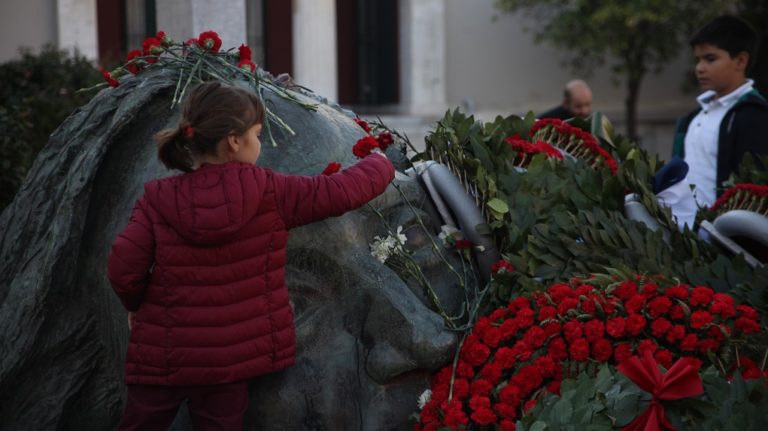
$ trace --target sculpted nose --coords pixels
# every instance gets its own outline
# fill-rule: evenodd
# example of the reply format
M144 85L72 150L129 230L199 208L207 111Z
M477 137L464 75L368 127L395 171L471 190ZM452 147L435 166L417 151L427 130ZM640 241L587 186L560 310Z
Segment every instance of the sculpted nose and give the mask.
M370 310L363 328L363 337L368 343L368 350L365 362L366 371L371 378L381 384L399 375L418 369L434 370L450 362L455 352L457 341L455 334L447 330L441 317L427 309L404 284L400 283L396 286L388 285L380 289L371 289L370 294Z

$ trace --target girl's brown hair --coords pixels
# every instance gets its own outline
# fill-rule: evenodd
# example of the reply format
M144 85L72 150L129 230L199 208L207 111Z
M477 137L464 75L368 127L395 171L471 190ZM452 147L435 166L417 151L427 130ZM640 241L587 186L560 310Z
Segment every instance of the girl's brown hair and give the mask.
M194 155L217 155L218 143L228 135L241 135L253 126L264 122L265 112L264 107L258 96L248 90L214 81L198 84L189 94L182 107L182 117L176 127L162 130L155 135L158 146L158 155L163 164L170 169L176 169L190 173L194 168Z

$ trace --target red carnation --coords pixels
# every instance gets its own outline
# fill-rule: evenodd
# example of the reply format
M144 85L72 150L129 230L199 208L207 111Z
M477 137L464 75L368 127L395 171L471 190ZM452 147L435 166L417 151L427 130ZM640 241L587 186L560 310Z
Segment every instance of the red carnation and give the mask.
M471 415L472 420L476 422L479 425L488 425L496 422L497 418L491 409L487 407L481 407L473 411Z
M460 378L456 378L453 383L453 397L463 399L469 394L470 387L469 383L466 379Z
M539 308L538 320L541 322L550 319L554 318L557 314L557 311L555 307L549 306L544 306Z
M684 300L688 298L688 287L680 285L675 285L677 286L672 286L668 288L664 291L664 294L669 297Z
M533 351L532 347L522 340L518 340L512 347L512 349L516 357L520 361L525 361L529 360L532 355Z
M584 338L577 338L572 341L569 348L570 358L575 361L580 362L586 361L589 355L589 345L588 341Z
M514 366L516 362L516 356L514 351L508 347L500 347L494 356L494 361L499 363L502 368L506 369L510 368Z
M642 315L638 314L632 314L627 317L625 327L628 334L632 336L636 336L642 332L646 325L646 319Z
M520 389L516 386L508 384L502 388L499 392L499 396L498 398L500 402L515 406L519 404L521 400L521 396Z
M557 361L561 361L567 358L566 344L563 338L559 337L550 340L547 350L547 354L555 360Z
M501 377L502 373L502 369L499 364L494 362L490 362L485 364L479 373L483 376L495 386L500 382Z
M672 325L670 321L664 318L660 318L655 320L651 323L651 330L654 337L658 338L662 338L672 327Z
M620 317L608 319L606 326L606 331L611 337L616 338L622 338L625 334L625 327L626 321L624 317Z
M598 339L602 338L605 331L605 326L603 322L598 320L592 320L585 323L584 328L585 337L588 341L592 342Z
M514 319L508 319L503 322L500 327L503 335L503 338L508 339L515 335L518 331L519 327L517 321Z
M739 313L741 317L745 317L753 320L757 320L758 318L758 314L756 310L752 307L745 305L739 305L735 307L737 308L736 309Z
M219 36L216 32L212 31L206 31L199 34L197 39L197 43L199 47L205 50L208 50L214 53L218 52L222 44L222 42Z
M120 83L115 79L112 76L109 71L103 70L102 71L102 75L110 87L117 87Z
M638 293L637 286L635 282L630 281L626 281L621 283L614 289L613 294L624 301L626 301L630 298Z
M471 393L474 395L485 394L489 393L492 388L493 390L493 384L488 381L488 380L480 378L473 381L471 385Z
M461 426L468 425L468 418L462 409L461 404L458 400L455 399L449 403L446 399L440 406L445 415L443 421L444 424L450 427L458 429Z
M673 343L680 340L684 339L686 335L685 328L683 325L674 325L666 334L666 339L669 343Z
M492 348L497 347L502 340L503 334L500 328L494 326L489 328L483 336L482 339L485 344Z
M494 407L494 409L498 415L504 418L509 419L515 419L517 415L515 407L507 403L497 403Z
M674 305L670 310L669 315L672 320L682 320L684 319L686 315L685 311L682 306L678 305Z
M362 158L370 155L372 150L378 147L378 143L375 137L368 135L356 141L358 142L353 146L353 154L358 158Z
M673 362L673 358L672 353L668 350L663 349L655 352L654 357L661 365L667 369L671 367Z
M393 144L394 140L392 134L389 132L382 132L378 134L377 139L379 146L382 150L383 151L387 149L389 145Z
M528 298L520 296L512 300L507 307L510 312L515 313L522 310L526 309L530 310L531 306Z
M567 314L570 310L578 308L579 302L577 298L568 297L564 299L559 303L557 307L558 313L563 315Z
M580 306L581 310L588 314L593 315L595 314L597 310L595 301L594 296L590 296L589 298L582 300Z
M602 362L608 361L611 357L613 353L613 348L611 342L603 338L601 338L594 341L592 345L592 357L596 360Z
M541 328L537 326L533 326L527 330L523 337L523 339L526 343L535 348L542 346L547 339L547 335L545 331Z
M614 352L614 358L616 363L620 363L632 356L633 352L632 346L628 343L620 343L615 346Z
M570 320L563 324L563 332L565 339L571 342L578 338L582 338L583 332L582 323L576 320Z
M638 343L637 352L639 355L643 355L647 351L653 354L657 350L658 344L654 340L650 339L643 339Z
M499 260L491 265L491 273L495 274L502 270L505 272L514 272L515 270L514 266L510 263L503 259Z
M461 239L455 241L454 247L458 250L460 250L471 249L474 245L473 243L467 240Z
M672 301L667 297L663 296L661 297L657 297L651 300L648 304L648 313L652 318L656 318L668 312L672 306Z
M238 47L239 58L241 61L246 60L252 60L252 53L251 48L244 44L241 44L239 48Z
M638 294L636 294L626 301L625 305L625 309L627 313L631 314L632 313L639 313L645 305L646 298Z
M154 63L157 61L157 57L162 51L162 41L154 37L148 37L143 41L142 46L143 54L146 58L144 59L149 63Z
M736 313L735 306L735 302L733 298L729 295L721 293L716 293L713 297L713 302L709 310L712 314L716 314L725 319L729 318L734 317Z
M474 368L467 363L462 361L462 362L457 363L456 371L456 375L460 377L466 378L470 378L475 375Z
M554 285L549 289L548 293L555 303L559 302L565 298L572 298L577 296L575 290L570 286L566 284L560 283Z
M689 334L685 336L680 344L681 351L694 351L699 342L697 335L693 334Z
M739 317L741 318L736 319L734 326L736 330L746 334L758 333L761 329L757 321L749 318L743 317Z
M557 335L561 333L562 327L560 323L556 321L550 321L543 325L543 329L548 338L552 336Z
M325 168L322 172L322 175L330 175L339 171L341 167L341 164L337 162L330 162Z
M542 141L538 141L533 145L532 150L537 153L545 153L548 157L555 158L559 160L563 159L562 153L550 145Z
M477 342L470 345L465 345L466 349L466 359L471 365L476 366L483 364L487 360L490 355L490 351L489 347L479 342Z
M714 291L710 288L706 287L695 287L691 293L690 305L695 306L706 306L710 304L714 295Z
M142 56L142 52L136 48L136 50L132 50L128 52L126 60L126 68L129 72L133 74L137 74L143 70L143 66L132 60Z
M371 129L368 123L364 120L358 117L356 117L353 119L366 133L370 133Z
M713 319L712 315L708 312L703 310L692 312L690 320L690 326L694 329L700 329L712 323Z

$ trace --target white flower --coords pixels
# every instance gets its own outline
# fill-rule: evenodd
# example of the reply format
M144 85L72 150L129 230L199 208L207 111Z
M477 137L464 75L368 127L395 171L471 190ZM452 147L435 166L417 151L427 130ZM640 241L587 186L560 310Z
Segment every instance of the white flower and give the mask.
M453 243L457 239L463 239L460 231L453 226L449 225L441 225L441 231L438 236L441 241L445 247L451 247L451 243L449 242L449 238L453 238Z
M430 389L426 389L419 397L417 403L419 410L423 409L425 405L429 402L432 396L432 392Z
M370 244L371 255L376 258L379 262L383 263L394 254L398 252L403 252L403 246L407 240L407 237L402 232L402 226L398 226L394 236L390 235L384 238L378 236L374 237L374 242Z

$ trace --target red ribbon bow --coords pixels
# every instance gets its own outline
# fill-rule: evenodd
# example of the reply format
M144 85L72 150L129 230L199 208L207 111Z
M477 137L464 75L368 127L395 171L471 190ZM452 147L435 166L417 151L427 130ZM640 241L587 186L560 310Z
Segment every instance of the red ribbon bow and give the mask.
M645 412L625 427L622 431L658 431L665 430L674 431L675 429L666 417L663 407L659 400L674 400L701 395L704 391L703 384L698 373L699 363L694 358L686 357L678 359L663 376L659 370L658 364L649 351L645 351L642 359L637 356L630 357L619 365L618 369L643 390L652 394L653 398Z

